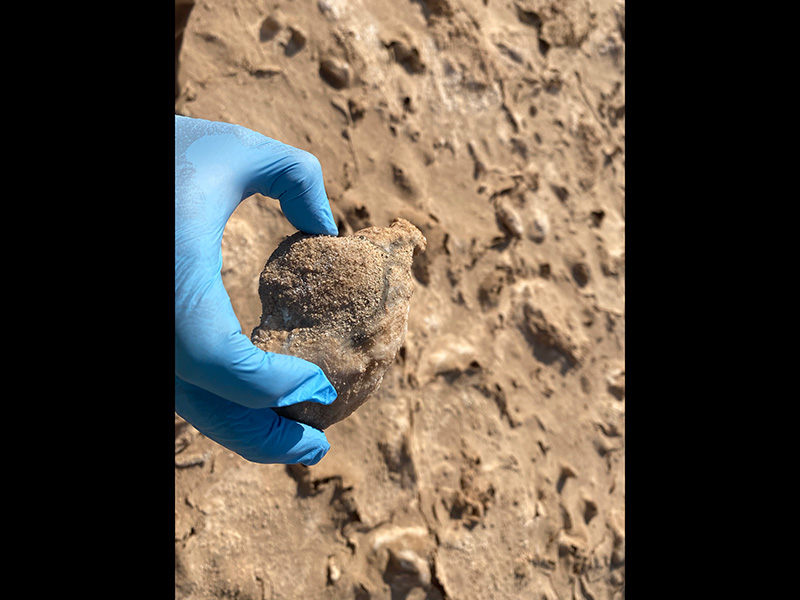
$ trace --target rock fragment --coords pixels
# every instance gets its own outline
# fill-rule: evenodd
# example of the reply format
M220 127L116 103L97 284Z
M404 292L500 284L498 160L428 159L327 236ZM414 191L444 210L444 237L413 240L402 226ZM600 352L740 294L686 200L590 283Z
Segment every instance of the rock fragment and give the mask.
M311 401L276 409L280 415L305 423L322 430L350 415L377 389L405 339L410 302L413 291L412 261L415 254L424 251L427 242L421 231L405 219L395 219L389 228L369 227L346 237L314 236L298 232L282 242L269 259L260 277L259 292L262 304L261 323L252 331L251 338L256 346L265 351L297 356L319 365L338 393L337 399L328 407Z
M336 89L344 89L349 85L350 79L350 70L347 64L334 59L325 59L320 62L319 72L320 76L327 84Z
M507 237L516 238L521 238L525 232L522 220L517 211L506 198L501 197L495 200L494 205L496 220Z
M532 227L528 234L528 238L540 245L544 240L549 230L549 220L546 213L537 208L538 209L534 209L534 217Z

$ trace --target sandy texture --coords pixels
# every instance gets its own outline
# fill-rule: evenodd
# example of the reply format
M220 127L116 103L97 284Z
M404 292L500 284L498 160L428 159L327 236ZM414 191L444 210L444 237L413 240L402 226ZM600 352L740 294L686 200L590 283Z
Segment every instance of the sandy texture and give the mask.
M182 90L175 110L190 116L235 122L309 151L319 157L336 220L344 234L406 218L425 234L428 249L414 259L415 288L405 341L376 394L353 415L325 430L333 449L317 466L254 465L219 447L176 418L176 598L481 600L593 598L623 599L625 582L625 5L615 0L314 0L222 0L197 4L188 20L182 55ZM256 196L242 203L227 227L223 244L223 276L244 332L258 326L262 306L256 292L264 260L292 230L274 200Z
M253 343L264 351L297 356L320 366L337 392L337 399L330 405L305 402L274 410L280 415L305 423L322 430L347 417L363 404L378 387L405 340L411 299L414 287L411 269L414 255L424 252L426 241L420 230L404 219L397 219L388 227L369 227L345 237L311 236L299 232L284 240L270 257L259 279L259 294L262 304L261 322L250 335Z

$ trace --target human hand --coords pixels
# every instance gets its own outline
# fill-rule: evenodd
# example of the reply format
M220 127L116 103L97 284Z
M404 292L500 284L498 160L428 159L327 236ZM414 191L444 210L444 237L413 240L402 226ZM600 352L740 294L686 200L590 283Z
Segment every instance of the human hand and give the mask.
M337 393L318 366L296 357L262 352L242 332L221 278L222 255L221 246L224 226L240 202L256 192L279 200L284 216L298 229L309 234L338 234L324 187L319 161L312 155L237 125L175 116L175 326L176 412L206 436L253 462L317 464L330 448L324 433L307 425L278 416L272 409L308 400L330 405Z

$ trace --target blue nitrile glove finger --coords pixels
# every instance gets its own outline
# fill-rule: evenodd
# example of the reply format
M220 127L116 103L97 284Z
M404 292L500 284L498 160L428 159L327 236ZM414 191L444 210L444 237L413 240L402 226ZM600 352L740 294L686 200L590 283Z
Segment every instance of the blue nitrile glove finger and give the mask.
M292 225L304 233L338 235L338 229L333 218L324 186L320 163L314 155L240 126L227 123L209 121L175 115L176 139L176 196L180 186L186 193L180 202L183 208L189 210L198 208L198 202L193 198L199 190L198 184L215 183L225 188L224 201L222 197L215 198L213 205L206 202L201 211L216 221L220 212L225 215L223 226L241 200L257 192L279 200L282 211Z
M221 274L222 259L221 244L224 227L240 201L256 192L277 198L291 223L307 233L336 235L337 231L325 193L319 162L312 155L236 125L176 116L175 193L175 361L176 377L213 395L251 409L283 406L306 400L328 404L336 398L336 392L319 367L299 358L263 352L254 346L242 332L223 284ZM190 424L203 410L186 410ZM183 398L185 407L197 394ZM216 415L232 415L230 411L216 411Z
M269 408L255 409L247 408L184 382L176 377L175 396L176 412L204 435L248 460L259 463L301 463L309 466L318 463L329 450L330 446L324 433L310 426L281 417Z

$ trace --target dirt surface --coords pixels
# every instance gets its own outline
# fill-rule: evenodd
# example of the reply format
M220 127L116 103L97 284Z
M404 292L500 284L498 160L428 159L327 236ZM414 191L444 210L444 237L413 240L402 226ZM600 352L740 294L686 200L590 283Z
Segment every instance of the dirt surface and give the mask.
M624 3L613 0L276 0L223 0L198 3L191 12L183 40L181 84L176 113L240 124L318 156L335 217L342 232L387 225L397 216L413 222L427 237L427 251L415 259L415 281L406 342L376 395L351 417L327 429L331 452L315 467L251 464L207 439L176 417L175 520L176 598L319 599L624 599L625 577L625 169ZM258 277L268 256L292 230L273 199L256 196L244 201L228 224L223 242L223 278L245 333L259 323Z

